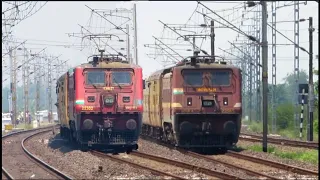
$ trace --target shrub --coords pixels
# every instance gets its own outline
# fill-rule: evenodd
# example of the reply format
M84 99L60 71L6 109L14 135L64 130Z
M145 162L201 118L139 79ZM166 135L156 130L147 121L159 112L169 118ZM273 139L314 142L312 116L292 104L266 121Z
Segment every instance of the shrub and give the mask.
M294 113L294 106L291 104L282 104L284 105L279 105L276 110L277 120L277 129L280 130L286 129L289 128L291 129L293 127Z
M314 132L318 134L319 132L318 119L315 119L313 123L313 126Z

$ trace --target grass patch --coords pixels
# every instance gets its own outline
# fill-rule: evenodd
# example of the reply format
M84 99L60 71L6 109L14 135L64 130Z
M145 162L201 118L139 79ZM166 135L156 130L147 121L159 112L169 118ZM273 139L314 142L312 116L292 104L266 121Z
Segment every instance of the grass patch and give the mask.
M314 164L318 164L318 151L316 150L298 151L295 152L281 151L277 149L273 146L269 146L267 150L269 154L270 153L273 154L276 156L283 158L301 161L304 162L308 162ZM262 146L260 145L253 145L243 148L246 149L251 150L257 152L262 152Z
M251 124L249 121L247 125L248 125L248 131L251 131L257 133L262 133L263 131L263 126L261 122L252 121Z
M299 137L299 129L294 130L293 128L288 128L284 129L278 129L275 133L287 138L294 139L298 139ZM247 121L245 124L249 127L246 129L250 132L258 133L262 134L263 132L263 126L262 122L260 122L252 121L251 123ZM318 126L314 126L313 139L313 140L317 142L318 140L318 133L316 128L318 128ZM307 137L306 126L304 126L302 137L302 140L307 140ZM268 132L269 134L272 133L271 129L272 127L269 123L268 128Z

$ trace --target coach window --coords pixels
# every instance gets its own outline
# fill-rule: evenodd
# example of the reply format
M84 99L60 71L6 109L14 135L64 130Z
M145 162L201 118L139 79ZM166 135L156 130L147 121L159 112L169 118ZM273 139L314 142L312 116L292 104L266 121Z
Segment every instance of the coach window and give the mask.
M106 79L105 72L103 71L89 71L85 74L87 74L86 79L87 79L86 84L90 85L94 84L95 85L106 85Z

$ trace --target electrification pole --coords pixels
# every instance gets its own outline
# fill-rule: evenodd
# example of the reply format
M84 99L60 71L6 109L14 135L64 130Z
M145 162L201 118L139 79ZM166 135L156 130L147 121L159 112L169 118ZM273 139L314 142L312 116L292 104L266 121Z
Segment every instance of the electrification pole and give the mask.
M52 76L51 65L51 61L49 61L53 59L47 58L48 68L48 85L47 89L48 95L48 119L49 123L51 123L52 117L52 90L51 92L52 88Z
M39 104L40 90L39 83L40 67L36 67L38 66L40 62L38 62L38 58L36 57L35 57L34 70L34 83L36 87L36 91L35 106L35 119L37 120L37 124L39 128L40 127L40 123L38 114L37 114L39 110ZM34 54L31 54L31 56L35 56Z
M215 39L214 26L214 22L212 19L211 24L211 55L213 59L214 62L215 60L215 55L214 57L215 53L215 49L214 44Z
M130 64L132 64L133 63L131 58L130 57L130 39L129 28L129 24L126 25L127 39L127 58Z
M314 32L313 23L313 18L311 17L309 17L309 99L308 103L309 105L309 114L307 130L307 140L309 141L313 141L313 118L314 100L314 96L313 77L313 30Z
M263 106L263 152L267 152L267 148L268 120L268 50L267 31L267 8L266 1L261 1L262 11L262 43L261 41L262 47L262 71L263 91L263 100L262 98Z
M16 126L17 122L16 123L17 119L17 101L16 103L17 98L16 87L17 83L16 64L16 51L14 51L13 60L13 70L12 74L13 73L12 94L12 101L13 113L13 117L14 127Z
M29 74L30 76L29 65L27 61L26 63L26 75L27 73L26 79L27 77L26 82L26 95L25 93L26 99L26 104L27 120L28 124L32 123L30 121L29 103L29 81L30 83ZM26 58L28 61L28 53L26 53Z
M23 74L23 80L24 96L24 109L23 113L24 123L25 125L27 121L27 84L26 80L27 72L27 65L26 50L27 49L23 48L24 59L22 68Z
M134 48L135 52L134 53L135 58L135 62L138 66L138 54L137 39L137 14L136 9L136 5L134 2L133 9L133 16L134 32Z
M15 122L13 114L13 62L12 51L11 47L9 47L9 51L10 65L10 77L9 75L10 81L10 92L8 100L9 98L9 109L11 117L11 124L12 122L13 126L15 126Z

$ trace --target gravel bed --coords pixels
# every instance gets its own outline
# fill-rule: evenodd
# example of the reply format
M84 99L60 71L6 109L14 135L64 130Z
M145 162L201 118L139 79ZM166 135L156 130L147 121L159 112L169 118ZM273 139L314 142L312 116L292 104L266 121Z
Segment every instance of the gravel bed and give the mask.
M250 155L261 158L270 160L295 166L300 167L311 170L316 171L318 171L319 166L318 164L314 164L307 162L303 162L301 161L284 158L279 157L274 155L271 153L257 152L249 150L245 150L240 152L242 154ZM278 145L272 144L272 146L276 148L277 150L282 151L292 152L297 151L295 152L301 151L305 152L306 151L315 151L313 150L307 149L305 148L293 147ZM244 148L249 146L256 145L261 145L261 143L257 142L239 141L236 146L240 146ZM269 144L268 144L269 148L271 145Z
M34 137L28 141L26 147L34 154L44 161L53 166L59 170L61 170L70 176L76 179L143 179L162 179L165 177L154 175L148 171L132 167L126 164L119 163L111 160L97 157L88 152L83 152L76 149L70 145L68 141L61 139L60 134L54 135L51 133L47 133L40 136ZM101 171L98 169L102 167Z
M170 159L179 161L209 169L227 173L228 174L236 175L237 176L246 179L256 179L258 178L254 177L248 175L242 171L236 169L232 169L225 166L221 164L217 164L210 162L207 161L207 160L195 158L188 155L183 154L176 150L168 148L169 147L162 146L150 141L142 139L139 139L139 151L142 152L150 154L159 156Z

